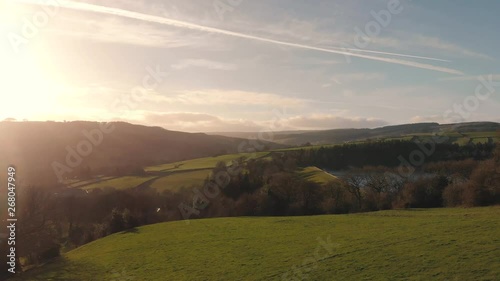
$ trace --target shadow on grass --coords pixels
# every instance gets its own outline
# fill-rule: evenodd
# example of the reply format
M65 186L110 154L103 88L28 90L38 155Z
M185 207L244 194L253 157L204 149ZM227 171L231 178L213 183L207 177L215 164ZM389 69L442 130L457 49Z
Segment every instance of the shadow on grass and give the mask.
M301 177L306 179L314 176L317 172L318 171L312 171L310 172L301 172L300 177L301 175Z
M139 229L134 227L135 228L128 229L121 232L120 234L126 234L130 233L137 234L139 233Z
M13 277L5 280L17 281L20 280L30 280L37 281L46 280L63 281L68 280L67 272L64 268L70 268L71 264L69 260L64 256L60 256L38 266L33 267L23 272L18 272ZM85 279L79 279L75 276L74 280L76 281Z
M39 266L18 274L14 277L6 280L13 281L48 281L46 280L55 281L85 281L94 280L98 281L103 280L135 280L130 275L126 268L117 261L116 263L110 266L105 266L96 259L89 260L88 258L80 259L69 259L63 255Z
M174 167L166 169L160 170L160 172L167 172L173 170L175 170L183 166L185 164L183 163L179 163L181 164L174 165Z
M414 208L408 207L410 208L398 209L400 211L425 211L430 209L432 208Z

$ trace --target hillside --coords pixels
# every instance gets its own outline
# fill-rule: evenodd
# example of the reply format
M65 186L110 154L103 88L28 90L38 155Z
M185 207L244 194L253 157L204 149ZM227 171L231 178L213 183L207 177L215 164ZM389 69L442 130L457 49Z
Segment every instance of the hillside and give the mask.
M303 131L273 132L274 137L273 141L278 143L290 145L302 145L306 143L310 143L315 145L320 144L331 144L356 141L370 139L393 138L417 135L429 135L438 134L447 135L464 133L475 132L484 132L493 133L500 130L500 123L488 122L471 122L467 123L449 124L427 123L422 123L388 126L371 129L339 129L316 131ZM226 136L237 137L254 138L258 133L218 133Z
M500 276L500 207L453 209L416 209L345 215L331 215L308 217L265 217L223 218L173 222L151 225L112 235L96 241L69 252L53 262L30 272L15 280L97 280L145 280L291 280L300 276L308 280L497 280Z
M98 133L98 130L103 131L100 127L100 123L79 121L72 122L0 122L0 167L12 164L18 167L20 179L26 183L52 183L56 181L56 176L51 165L56 161L67 166L76 172L80 169L89 169L96 173L108 173L120 168L127 169L190 159L238 152L238 146L246 140L230 137L209 135L201 133L190 133L171 131L158 127L150 127L120 122L109 123L115 128L109 133ZM85 141L90 144L89 138L85 135L90 135L96 145L92 144L89 155L81 157L83 162L74 169L67 164L68 149L76 151L78 145ZM281 148L285 146L266 142L268 149ZM86 151L86 147L82 146L82 151Z
M158 190L177 190L182 187L190 187L193 185L201 186L206 178L218 162L224 162L229 165L233 161L239 159L254 159L264 157L270 152L259 152L257 153L246 153L230 154L213 157L200 158L177 162L146 167L143 175L115 177L96 177L90 180L80 180L74 179L62 181L67 187L78 188L88 190L99 188L114 187L112 188L123 189L138 187L152 187Z

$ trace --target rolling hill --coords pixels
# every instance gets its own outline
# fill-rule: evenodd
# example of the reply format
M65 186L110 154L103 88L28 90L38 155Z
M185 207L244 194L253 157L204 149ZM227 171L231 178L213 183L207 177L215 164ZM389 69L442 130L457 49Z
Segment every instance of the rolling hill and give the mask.
M244 139L210 135L202 133L190 133L171 131L158 127L150 127L120 122L108 123L112 130L100 123L94 122L76 121L74 122L0 122L0 168L13 164L19 169L18 177L26 184L44 184L55 183L57 179L52 165L55 161L67 167L73 171L80 169L89 169L96 174L109 174L120 169L127 171L147 166L191 159L238 152L239 145L245 141ZM74 168L68 164L67 158L71 153L70 161L75 160L75 152L81 156L81 163ZM282 148L286 146L267 142L262 142L270 149Z
M332 144L372 139L392 138L419 135L427 135L440 134L444 135L457 134L459 137L461 133L469 132L479 133L483 132L494 133L500 131L500 123L488 122L471 122L467 123L450 124L426 123L422 123L388 126L371 129L339 129L316 131L301 131L273 132L274 137L273 142L289 145L302 145L308 143L315 145L328 144ZM218 133L218 134L232 137L255 138L258 133Z
M80 121L70 122L5 122L0 122L0 166L15 165L20 171L19 176L23 184L38 184L42 185L56 183L58 179L52 165L57 162L68 168L63 173L67 180L78 176L83 180L81 174L90 173L94 175L118 176L135 175L141 168L197 158L237 153L240 145L255 137L257 133L224 133L220 135L171 131L158 127L150 127L120 122L107 123L114 128L110 133L103 133L107 127L102 127L104 123ZM273 150L302 145L307 143L315 145L344 143L374 139L392 139L397 138L410 140L415 137L429 138L436 134L442 134L450 137L450 141L460 144L494 141L500 140L500 124L491 122L465 123L440 125L436 123L424 123L390 126L372 129L339 129L320 131L273 132L273 142L260 142L265 144L265 150ZM81 157L81 163L72 167L68 165L67 159L74 160L77 149L84 152L89 151L88 155ZM84 144L90 144L90 148Z

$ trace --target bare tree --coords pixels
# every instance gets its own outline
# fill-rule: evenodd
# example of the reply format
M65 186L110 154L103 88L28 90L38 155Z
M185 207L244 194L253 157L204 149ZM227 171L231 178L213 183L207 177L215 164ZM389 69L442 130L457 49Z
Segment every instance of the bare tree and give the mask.
M344 185L351 194L355 197L357 201L358 209L361 210L363 197L362 190L366 183L366 175L359 173L353 172L351 172L347 174L342 178Z

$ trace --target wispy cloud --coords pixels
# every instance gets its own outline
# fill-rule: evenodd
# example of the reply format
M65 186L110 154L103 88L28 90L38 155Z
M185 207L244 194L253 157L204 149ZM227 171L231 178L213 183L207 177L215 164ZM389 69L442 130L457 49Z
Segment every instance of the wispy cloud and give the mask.
M448 56L464 58L464 57L484 59L492 59L488 56L472 50L470 50L460 46L436 37L419 34L409 34L401 32L395 32L396 37L386 37L382 36L370 38L370 43L381 48L401 49L408 50L418 49L420 52L425 51L431 51L434 53L440 53Z
M309 42L314 45L331 46L343 46L346 48L330 47L333 49L344 51L376 54L447 62L451 62L449 60L421 55L411 55L387 51L362 49L356 48L354 44L357 34L353 33L350 25L336 28L332 30L331 26L339 26L339 21L321 19L316 21L306 20L300 20L290 16L284 16L284 19L280 22L269 24L265 24L256 27L261 33L296 40L303 42ZM375 48L402 50L417 50L422 54L422 50L442 53L448 56L467 57L486 59L490 59L490 57L475 51L460 46L437 37L410 33L406 31L390 31L394 36L374 36L369 38L370 45ZM247 22L247 26L255 27Z
M435 122L443 124L443 123L447 123L443 115L430 115L428 116L415 116L410 119L410 122L413 123L431 122Z
M490 78L491 76L491 80L498 81L500 80L500 74L486 74L482 75L475 75L467 76L449 77L437 79L440 81L479 81L477 80L481 77L486 77Z
M288 118L283 122L290 127L296 129L315 129L319 130L323 129L346 128L371 128L383 126L389 124L385 121L380 119L375 118L353 117L344 117L335 115L327 114L314 114L316 115L304 116L296 116Z
M227 70L225 71L234 70L238 68L235 64L225 63L209 60L203 59L187 59L179 62L173 65L172 64L172 68L177 69L184 69L188 68L193 67L205 68L213 70Z
M193 90L183 91L177 94L162 97L160 96L156 96L157 102L162 101L174 104L178 104L181 103L191 105L242 105L265 106L277 106L300 107L307 101L300 99L287 97L269 93L264 93L235 90L211 89L206 89L202 90Z
M363 81L380 81L385 80L386 76L382 73L366 73L360 72L362 73L345 73L337 74L332 77L332 81L342 84L345 83L349 83Z
M111 43L127 44L152 47L160 47L167 48L184 47L197 44L204 43L203 38L196 38L184 36L173 30L160 29L148 23L134 24L128 21L115 18L107 18L101 19L90 17L83 20L76 17L64 16L65 25L55 25L49 26L48 31L50 34L59 35L81 39L88 40Z
M137 20L193 30L214 33L238 38L242 38L266 43L316 51L336 54L395 64L447 73L459 75L464 75L461 71L455 69L417 62L393 58L362 54L358 52L336 49L325 48L296 43L287 42L236 32L223 29L215 28L167 18L156 16L115 8L85 3L71 1L59 0L60 6L64 8L118 16ZM45 1L37 0L20 0L19 2L41 5L48 5ZM404 54L397 54L394 53L391 55L408 56Z
M142 121L148 124L152 124L164 127L167 129L195 132L229 132L233 131L244 132L256 132L262 129L270 128L266 122L258 122L247 119L239 119L225 118L205 113L189 112L157 113L150 112L145 114ZM345 117L328 114L316 114L314 115L297 115L281 119L282 127L283 130L314 130L344 128L371 128L383 126L388 124L386 121L374 118L354 117Z
M426 36L422 35L415 35L411 41L412 45L431 48L441 50L449 53L453 53L458 55L484 59L491 59L489 56L467 49L445 41L439 38Z
M203 113L183 112L178 112L174 113L150 113L145 115L143 120L148 124L158 125L170 130L176 130L194 132L223 132L227 131L250 132L255 132L262 128L262 126L250 120L222 118L217 116Z

